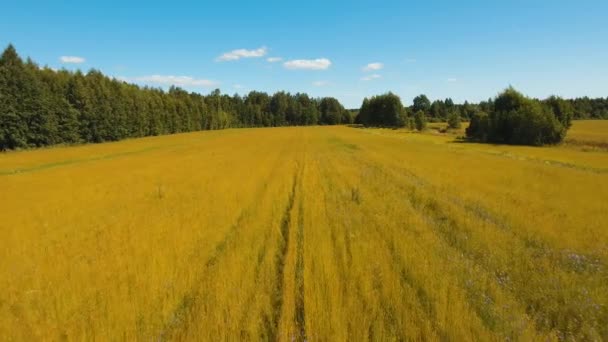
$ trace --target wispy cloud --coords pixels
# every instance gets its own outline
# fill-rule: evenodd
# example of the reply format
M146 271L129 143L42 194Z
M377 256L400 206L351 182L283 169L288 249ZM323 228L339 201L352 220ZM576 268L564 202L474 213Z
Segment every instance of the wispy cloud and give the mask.
M447 81L448 83L452 83L457 82L457 79L455 78L448 78Z
M371 75L361 78L362 81L369 81L381 78L381 75L377 74L371 74Z
M238 60L242 58L257 58L265 56L267 53L267 47L262 47L255 50L239 49L234 50L225 53L216 58L216 61L233 61Z
M406 63L416 63L417 61L416 59L412 58L407 58L403 61Z
M312 85L317 87L321 87L329 85L329 82L327 81L316 81L312 83Z
M172 85L183 87L210 87L218 85L219 83L215 81L206 79L198 79L193 77L187 76L159 75L148 75L150 76L132 77L134 78L122 77L117 77L117 79L129 82L144 83L149 84Z
M235 84L232 86L236 89L243 89L243 86L240 84Z
M325 70L329 68L332 64L330 60L326 58L321 58L317 59L307 60L303 59L297 60L292 60L288 61L283 64L285 68L290 69L294 69L317 70Z
M85 62L86 61L85 58L76 56L61 56L60 59L61 62L67 64L80 64Z
M267 62L273 63L280 62L284 59L280 57L269 57L268 59L267 57Z
M363 67L362 70L366 72L371 71L375 71L383 69L384 66L383 63L377 62L373 63L370 63Z

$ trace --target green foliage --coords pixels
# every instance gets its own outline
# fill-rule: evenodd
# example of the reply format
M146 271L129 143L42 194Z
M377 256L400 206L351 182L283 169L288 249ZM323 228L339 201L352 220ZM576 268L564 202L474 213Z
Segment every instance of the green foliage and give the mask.
M370 98L365 98L359 112L358 122L366 126L404 127L406 123L406 113L399 97L391 92Z
M342 116L345 110L343 106L339 102L337 99L330 97L326 97L321 99L319 108L320 116L320 124L332 125L339 124L342 122Z
M414 118L415 127L418 131L422 131L426 129L427 124L427 120L426 116L424 112L420 110L415 113Z
M398 96L390 93L365 99L358 113L346 111L336 98L310 98L307 94L280 92L271 95L253 91L245 96L222 94L218 88L206 96L172 87L167 91L155 88L141 87L110 78L95 69L85 73L41 68L31 60L23 61L13 46L9 44L0 57L0 150L15 149L60 144L113 141L128 138L232 127L260 127L294 125L325 125L358 123L369 126L403 127L411 125L424 128L427 118L433 122L448 120L449 127L457 127L457 117L472 120L467 135L475 140L517 144L538 144L555 143L562 140L573 119L582 118L608 118L608 98L590 99L586 97L570 100L551 97L543 101L529 99L509 88L497 98L475 104L465 103L459 106L449 99L430 102L425 95L416 96L410 113L423 112L414 118L409 117Z
M556 144L564 139L570 121L570 115L567 108L563 107L560 100L555 98L550 102L563 110L558 117L554 111L554 106L526 97L512 88L508 88L494 100L494 108L487 116L479 114L473 117L467 132L467 136L475 140L497 143L533 145Z
M591 99L587 97L565 100L572 105L573 113L573 119L608 119L608 97L604 98Z
M427 96L423 94L420 95L414 98L413 103L412 110L415 114L419 111L423 111L425 113L429 112L429 111L431 107L431 103Z
M413 116L409 116L408 118L407 116L407 127L412 131L416 129L416 122Z
M27 146L27 136L26 138L27 127L13 107L2 104L0 107L0 150L13 149L19 148Z
M490 129L489 118L488 114L481 111L477 111L471 116L469 125L466 130L466 134L469 138L480 141L488 141L488 133Z
M342 124L353 124L358 113L351 110L347 110L345 109L342 114Z
M458 110L457 106L456 106L451 98L448 98L444 101L440 100L436 100L432 102L428 111L421 109L417 109L425 111L429 116L432 121L445 121L449 115L453 112ZM414 101L414 107L416 107L416 98Z
M552 96L544 101L552 110L558 120L566 128L570 128L572 119L574 115L574 109L571 103L556 96Z
M67 143L114 141L127 138L236 127L255 127L352 123L355 117L334 98L314 99L303 93L294 94L279 92L271 96L265 93L252 91L245 97L222 94L218 88L206 96L172 87L167 91L130 84L108 77L94 69L85 74L81 72L57 71L40 67L30 60L23 62L13 46L9 45L0 58L0 150L34 147Z
M457 110L453 110L448 114L447 118L448 128L455 129L457 129L461 127L461 118L459 113Z

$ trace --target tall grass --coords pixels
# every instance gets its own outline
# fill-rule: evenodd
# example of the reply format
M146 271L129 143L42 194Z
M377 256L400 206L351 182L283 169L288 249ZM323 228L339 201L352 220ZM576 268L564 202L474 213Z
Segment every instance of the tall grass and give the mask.
M608 155L600 149L586 150L571 145L537 148L455 143L453 137L391 130L338 127L251 129L185 134L107 144L0 154L0 335L12 340L405 340L502 340L599 340L608 338L608 203ZM573 136L594 135L593 142L608 137L608 133L584 122L575 122Z

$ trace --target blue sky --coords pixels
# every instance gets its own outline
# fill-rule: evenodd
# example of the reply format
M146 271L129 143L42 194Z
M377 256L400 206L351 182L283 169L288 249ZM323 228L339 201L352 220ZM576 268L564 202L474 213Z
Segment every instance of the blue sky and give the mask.
M364 97L390 91L397 93L409 105L414 96L424 92L432 99L451 97L457 102L482 100L493 96L510 84L531 96L544 97L554 94L567 97L584 96L607 97L608 91L608 1L426 1L336 2L311 0L304 2L273 1L257 2L216 1L206 2L105 1L96 3L79 1L12 1L2 4L0 15L0 45L13 43L23 57L29 56L39 63L55 68L84 69L96 68L109 75L137 83L166 87L173 82L189 90L206 93L218 87L225 93L246 93L251 90L305 92L315 96L335 96L349 108L358 108Z

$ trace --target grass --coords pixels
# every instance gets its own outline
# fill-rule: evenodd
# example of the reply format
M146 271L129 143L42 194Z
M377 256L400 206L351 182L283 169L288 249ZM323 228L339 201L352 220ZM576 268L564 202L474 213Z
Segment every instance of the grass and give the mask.
M608 135L605 133L608 129L608 121L598 120L589 120L585 121L577 121L570 130L566 139L566 144L578 146L588 150L599 150L608 151Z
M325 340L538 340L608 340L608 155L600 144L608 140L608 127L604 122L576 121L564 145L545 148L456 143L455 134L413 133L403 130L326 127L225 130L185 134L112 143L9 153L0 156L0 335L11 340Z

